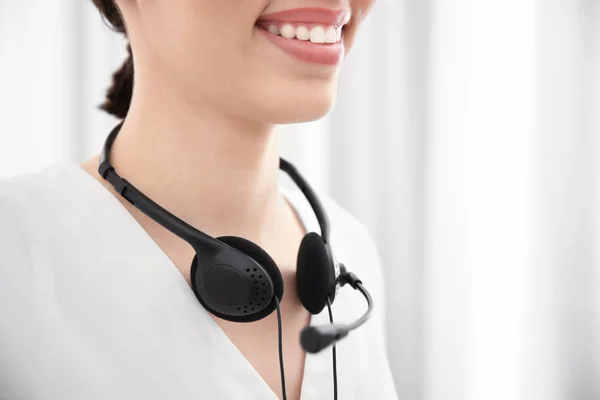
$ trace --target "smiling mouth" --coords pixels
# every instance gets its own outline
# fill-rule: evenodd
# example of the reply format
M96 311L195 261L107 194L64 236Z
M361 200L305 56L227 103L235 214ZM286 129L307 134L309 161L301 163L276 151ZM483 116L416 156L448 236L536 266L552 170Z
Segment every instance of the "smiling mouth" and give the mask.
M303 8L278 12L261 16L256 23L258 30L272 43L289 55L300 61L319 64L336 65L342 60L345 54L344 39L344 28L350 21L351 13L347 10L333 10L321 8Z

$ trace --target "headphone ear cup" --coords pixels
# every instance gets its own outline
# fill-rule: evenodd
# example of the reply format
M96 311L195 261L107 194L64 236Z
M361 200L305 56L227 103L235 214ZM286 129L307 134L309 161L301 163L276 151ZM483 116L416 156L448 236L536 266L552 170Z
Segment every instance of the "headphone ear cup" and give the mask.
M277 265L270 255L262 248L249 240L235 236L222 236L215 238L218 240L240 251L251 258L263 267L273 283L274 287L273 291L281 303L283 295L284 289L283 279L280 271ZM266 308L260 312L252 315L252 320L254 321L262 319L272 313L276 307L275 301L273 299Z
M319 314L327 304L327 298L331 289L335 287L335 271L329 246L325 243L320 235L314 232L311 232L304 236L299 249L297 262L296 281L296 287L299 298L304 307L312 314Z

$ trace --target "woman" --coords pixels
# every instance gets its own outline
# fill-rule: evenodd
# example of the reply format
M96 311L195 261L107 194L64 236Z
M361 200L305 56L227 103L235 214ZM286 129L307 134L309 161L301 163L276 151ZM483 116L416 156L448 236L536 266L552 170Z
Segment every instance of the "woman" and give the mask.
M214 237L233 235L248 239L263 248L279 267L285 289L281 302L285 391L279 373L277 312L248 323L233 322L206 311L193 295L190 262L197 254L186 242L131 204L98 173L101 159L97 156L78 166L64 161L37 173L8 180L0 185L0 399L282 399L322 399L334 397L332 357L329 351L306 355L298 338L307 325L329 323L327 309L311 317L296 293L296 263L301 241L307 232L321 232L311 208L300 193L280 186L277 124L315 120L326 114L333 105L339 68L374 0L93 0L105 19L128 38L129 58L115 76L103 109L124 121L109 156L113 169L153 200L190 225ZM396 399L383 341L383 284L377 250L365 228L330 198L319 195L332 225L331 244L336 259L342 259L369 287L376 305L372 319L337 344L337 395L342 399ZM365 311L364 298L346 288L339 293L332 307L336 321L349 322Z

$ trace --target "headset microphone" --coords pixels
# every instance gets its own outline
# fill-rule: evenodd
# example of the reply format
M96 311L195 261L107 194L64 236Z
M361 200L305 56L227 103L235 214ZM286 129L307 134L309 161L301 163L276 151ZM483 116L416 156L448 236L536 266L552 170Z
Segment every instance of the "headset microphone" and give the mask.
M355 290L359 290L363 295L367 302L368 308L364 315L356 321L350 325L340 324L335 324L319 326L311 326L304 329L301 334L301 344L304 350L310 353L317 353L334 344L338 341L347 336L350 331L357 328L366 322L370 318L373 308L372 303L372 299L369 292L365 289L358 277L352 273L347 271L344 265L340 263L340 270L339 283L341 287L349 283Z

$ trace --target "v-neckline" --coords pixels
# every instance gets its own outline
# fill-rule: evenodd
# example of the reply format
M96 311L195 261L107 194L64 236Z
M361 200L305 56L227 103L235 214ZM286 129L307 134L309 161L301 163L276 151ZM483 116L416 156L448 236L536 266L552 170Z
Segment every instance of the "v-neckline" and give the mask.
M203 321L198 321L204 329L210 328L209 336L219 341L219 348L228 349L228 354L232 358L232 368L243 366L244 370L238 372L255 376L252 383L244 382L253 386L249 393L260 394L262 400L270 396L274 400L278 400L277 396L265 380L211 316L209 312L200 305L184 277L172 261L123 204L105 187L79 165L71 162L69 163L94 186L101 191L108 201L112 203L125 220L129 221L132 228L152 253L150 257L155 257L163 272L169 275L170 281L179 286L175 292L179 293L186 298L186 302L191 302L190 306L196 306ZM314 355L309 353L305 355L301 388L300 400L322 399L322 387L330 381L324 377L331 372L331 360L324 350L319 354ZM280 184L279 186L280 192L288 202L298 217L303 226L305 233L312 232L320 233L320 228L309 206L304 208L298 203L302 200L301 196L296 197L296 193ZM317 325L330 324L326 307L320 314L310 315L309 325ZM277 346L276 342L272 345Z

